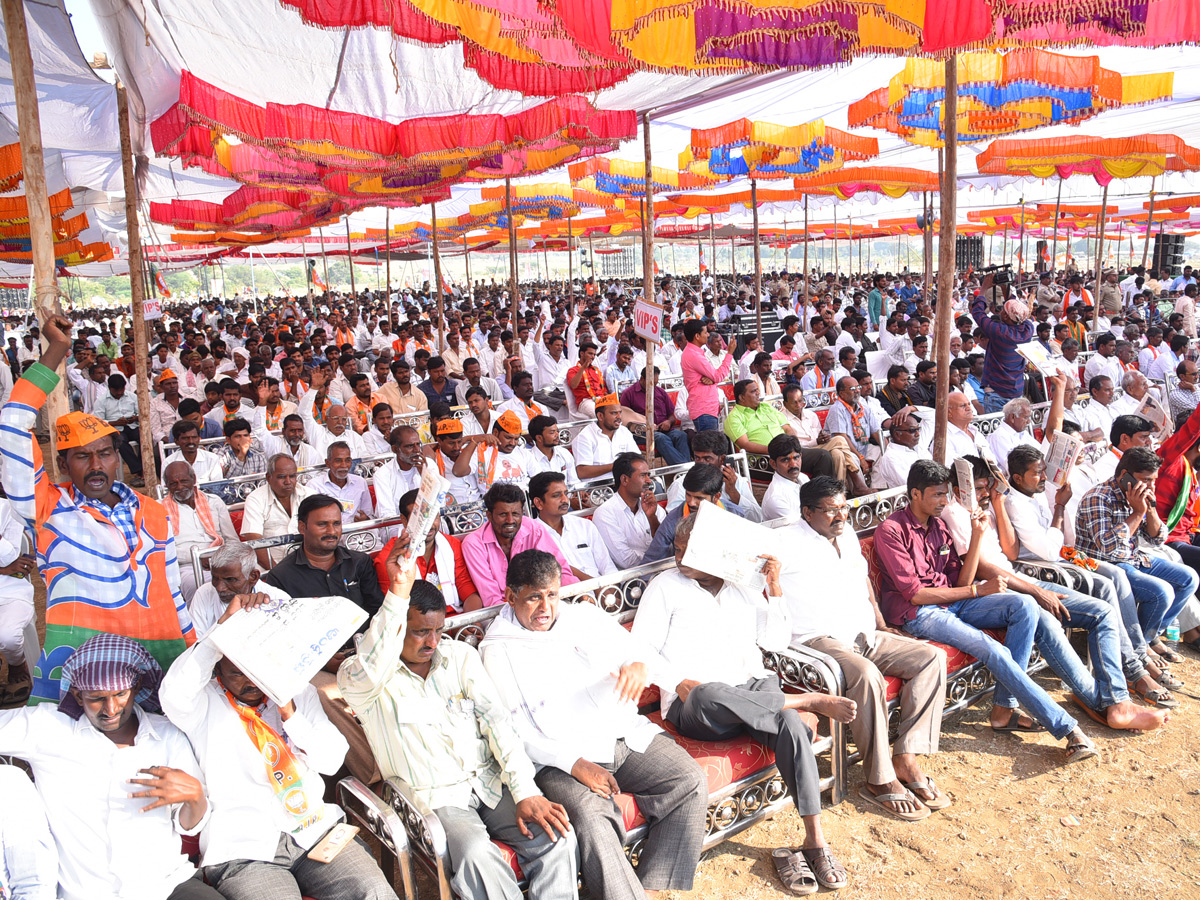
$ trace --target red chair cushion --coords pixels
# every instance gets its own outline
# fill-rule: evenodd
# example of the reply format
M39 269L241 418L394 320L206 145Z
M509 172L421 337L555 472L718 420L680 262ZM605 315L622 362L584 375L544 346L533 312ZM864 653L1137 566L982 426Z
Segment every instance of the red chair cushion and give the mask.
M240 538L243 519L243 509L230 509L229 514L234 528Z

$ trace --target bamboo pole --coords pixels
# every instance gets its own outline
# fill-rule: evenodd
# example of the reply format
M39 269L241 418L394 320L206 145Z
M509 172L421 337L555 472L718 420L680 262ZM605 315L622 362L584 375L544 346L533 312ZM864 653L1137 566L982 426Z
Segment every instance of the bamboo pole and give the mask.
M387 287L385 294L385 301L387 305L389 325L393 335L395 332L395 317L391 298L392 290L392 285L390 271L391 256L390 249L390 207L385 207L385 275Z
M1103 280L1103 262L1104 230L1106 223L1106 213L1108 190L1107 183L1103 190L1097 237L1097 246L1093 303L1092 331L1097 330L1100 307L1099 298L1100 290Z
M1024 199L1022 195L1020 199L1021 214L1020 219L1020 234L1019 238L1020 250L1020 267L1018 273L1025 264L1024 256L1025 244L1025 214Z
M1146 266L1148 256L1150 237L1152 229L1156 193L1155 189L1156 179L1152 177L1152 183L1149 195L1149 207L1146 231L1143 246L1143 250L1141 264L1143 268Z
M932 245L932 204L930 192L926 191L923 195L925 226L922 233L923 278L922 287L922 295L928 297L932 295L932 263L931 259Z
M470 292L470 296L474 299L475 293L474 285L471 273L470 265L469 244L467 235L464 233L462 237L464 249L464 257L466 276Z
M840 275L840 271L838 251L837 205L835 203L833 213L832 255L831 271L835 273L835 281L839 280L836 276Z
M24 4L19 0L3 0L2 8L8 43L16 103L19 138L31 241L32 265L33 310L43 324L49 316L62 313L57 287L53 229L44 164L44 152L33 63L29 46ZM45 407L49 430L50 452L44 455L44 465L51 478L57 480L57 440L54 425L58 418L68 412L64 363L59 369L60 381L48 396ZM138 354L139 359L149 357L144 348ZM138 333L145 339L144 328L139 327ZM139 377L139 387L148 380ZM139 308L135 314L140 322L141 312ZM135 269L131 264L131 284Z
M761 345L763 335L762 318L762 272L760 242L760 226L757 199L757 192L756 179L750 179L751 187L752 216L753 228L753 249L756 326L757 335Z
M956 56L952 55L945 62L944 138L944 164L939 186L941 203L939 259L935 341L935 350L937 366L935 430L932 455L937 462L946 463L947 407L946 399L949 393L950 339L952 320L952 296L954 276L956 224L957 134L957 73Z
M710 236L711 252L712 258L710 262L710 273L713 273L717 264L716 253L716 242L714 216L710 212ZM714 276L714 286L715 284L715 273ZM714 300L715 298L715 290L714 292Z
M808 318L809 288L809 258L808 207L808 193L804 197L804 234L803 257L802 302L801 330L806 333L809 327Z
M573 246L573 230L571 217L567 217L568 227L568 269L569 297L574 297L573 262L574 249Z
M642 222L643 240L643 299L648 302L656 302L654 287L653 266L654 220L652 182L652 166L649 118L648 112L642 115L644 145L644 209ZM644 388L645 402L645 455L648 463L652 468L655 452L654 391L653 387L655 374L654 351L657 340L647 338ZM668 311L664 308L661 314L665 317ZM647 229L647 211L649 220Z
M346 239L348 260L350 276L350 285L351 295L357 297L353 267L353 260L350 233L350 226L348 215L345 220L346 224ZM328 281L326 285L328 289Z
M518 297L518 259L516 247L515 227L513 221L511 203L511 178L505 177L505 209L508 222L509 250L510 276L510 307L514 320L514 325L519 302Z
M431 203L431 235L432 255L437 304L439 353L444 352L445 344L445 328L444 297L442 283L440 254L438 246L436 203Z
M151 391L148 341L144 312L144 286L134 272L140 272L143 258L137 214L137 189L130 133L128 101L124 85L117 84L117 97L127 224L131 295L131 309L133 322L138 410L139 444L146 492L151 496L157 484L150 413Z
M1056 269L1058 228L1062 186L1062 178L1059 179L1055 208L1053 235L1053 240L1050 264L1050 270Z

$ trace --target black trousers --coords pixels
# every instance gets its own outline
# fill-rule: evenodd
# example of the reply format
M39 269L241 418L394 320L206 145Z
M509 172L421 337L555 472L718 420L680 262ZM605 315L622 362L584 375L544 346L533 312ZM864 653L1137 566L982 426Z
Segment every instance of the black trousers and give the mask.
M140 432L137 426L125 425L118 430L121 438L119 449L122 459L134 475L142 475L143 468L140 451Z
M835 478L835 470L833 458L829 451L819 448L804 447L802 455L801 464L801 471L810 478L823 475Z

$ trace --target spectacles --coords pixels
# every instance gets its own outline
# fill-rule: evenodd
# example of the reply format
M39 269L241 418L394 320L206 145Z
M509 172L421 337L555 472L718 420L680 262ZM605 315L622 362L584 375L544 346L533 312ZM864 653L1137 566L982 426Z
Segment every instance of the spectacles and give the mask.
M890 431L894 434L900 433L901 434L917 434L921 430L918 428L897 428L893 427Z

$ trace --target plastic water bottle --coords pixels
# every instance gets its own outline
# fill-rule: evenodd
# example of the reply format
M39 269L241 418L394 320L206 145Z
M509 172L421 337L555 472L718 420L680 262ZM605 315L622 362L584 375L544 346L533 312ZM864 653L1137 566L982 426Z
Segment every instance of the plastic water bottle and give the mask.
M1180 630L1177 622L1173 622L1167 626L1164 636L1167 641L1174 642L1178 642L1180 639Z

